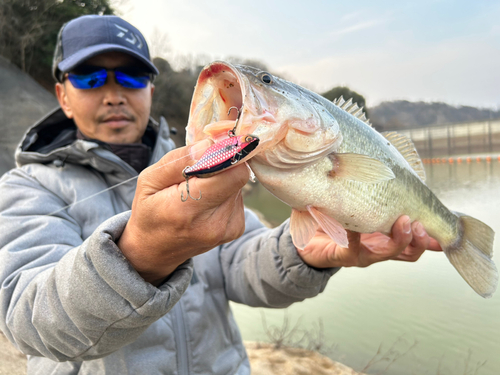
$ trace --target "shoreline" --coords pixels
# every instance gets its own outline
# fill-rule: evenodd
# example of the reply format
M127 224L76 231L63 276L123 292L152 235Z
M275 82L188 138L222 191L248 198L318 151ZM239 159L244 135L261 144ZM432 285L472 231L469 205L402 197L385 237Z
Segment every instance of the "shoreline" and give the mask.
M272 343L265 343L244 341L250 361L252 370L252 374L261 375L294 375L298 374L333 375L363 375L348 367L316 352L300 348L283 347L279 349L275 349ZM26 371L27 361L26 356L16 349L0 331L0 375L26 375Z

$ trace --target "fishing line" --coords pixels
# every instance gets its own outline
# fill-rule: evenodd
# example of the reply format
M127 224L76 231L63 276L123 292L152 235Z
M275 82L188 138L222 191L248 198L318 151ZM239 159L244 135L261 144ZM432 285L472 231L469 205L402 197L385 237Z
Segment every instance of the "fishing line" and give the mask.
M97 196L101 194L116 188L120 186L136 179L140 176L138 175L133 177L116 184L110 187L100 191L87 197L80 200L72 203L52 212L42 216L52 216L55 214L65 210L78 204L88 200ZM172 163L176 162L185 158L190 157L190 155L189 154L164 164L163 165L153 169L154 171L162 168Z

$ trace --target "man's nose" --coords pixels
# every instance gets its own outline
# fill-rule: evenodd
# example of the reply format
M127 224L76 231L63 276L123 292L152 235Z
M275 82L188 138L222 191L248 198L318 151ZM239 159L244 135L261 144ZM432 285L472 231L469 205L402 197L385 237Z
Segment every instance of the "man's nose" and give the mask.
M103 88L105 91L104 100L104 104L112 106L121 105L125 104L126 100L125 91L123 87L117 83L115 79L114 72L108 70L108 75L107 80Z

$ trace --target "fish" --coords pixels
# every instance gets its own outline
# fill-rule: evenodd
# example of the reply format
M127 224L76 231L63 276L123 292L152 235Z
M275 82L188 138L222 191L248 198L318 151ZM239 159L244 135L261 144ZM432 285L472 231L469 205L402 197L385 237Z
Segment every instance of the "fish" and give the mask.
M491 297L497 288L498 272L493 260L494 231L486 224L470 216L449 210L426 185L424 167L411 140L406 136L392 132L381 134L372 127L361 108L351 101L338 98L333 102L305 88L258 68L215 61L204 67L200 73L193 93L186 133L186 145L208 138L217 144L236 134L251 134L259 139L258 146L236 164L247 162L260 183L276 197L291 207L290 231L294 245L302 250L320 227L341 247L348 247L347 230L362 233L380 232L389 234L394 223L401 215L408 215L412 221L419 221L430 236L437 240L450 262L476 293L485 298ZM230 111L235 106L239 111Z

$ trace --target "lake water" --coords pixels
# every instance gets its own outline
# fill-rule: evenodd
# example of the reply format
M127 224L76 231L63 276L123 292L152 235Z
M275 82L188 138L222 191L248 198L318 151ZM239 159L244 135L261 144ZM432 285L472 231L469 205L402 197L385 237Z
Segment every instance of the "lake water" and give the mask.
M325 345L335 347L328 356L360 371L374 358L387 357L364 371L369 374L405 375L410 374L464 374L500 375L500 290L490 299L481 298L467 285L442 253L426 252L417 263L391 261L373 265L365 269L347 268L340 270L330 281L325 291L315 298L293 305L285 310L261 309L232 304L234 313L245 340L269 341L264 331L262 314L269 326L281 326L286 314L291 324L299 323L299 328L316 332L322 322ZM497 234L494 246L494 261L500 267L500 163L496 159L490 163L444 164L426 165L427 183L448 208L465 213L483 221L493 228ZM282 222L291 211L263 189L258 189L245 200L248 206L258 208L272 224ZM380 347L382 355L376 355Z

